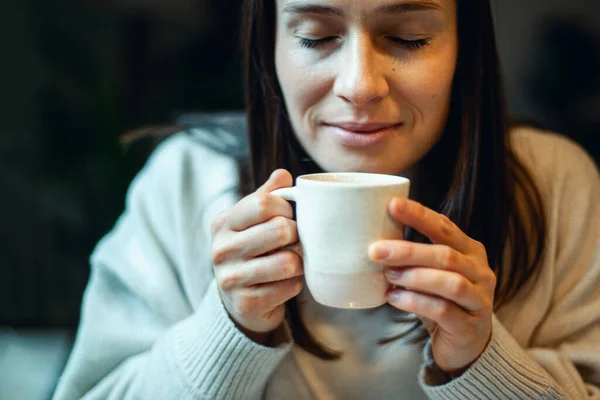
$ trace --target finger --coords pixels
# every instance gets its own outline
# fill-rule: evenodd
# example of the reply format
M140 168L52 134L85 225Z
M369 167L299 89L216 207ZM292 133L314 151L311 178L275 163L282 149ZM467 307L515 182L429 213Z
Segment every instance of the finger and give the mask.
M238 233L237 238L239 238L238 245L241 251L240 255L246 259L250 259L296 243L299 241L296 221L286 218L278 216L265 223L252 227L243 232Z
M426 236L435 244L443 244L451 247L462 253L467 253L472 249L474 241L458 228L449 218L426 207L417 202L403 198L394 198L390 204L389 211L393 218L400 223L412 227Z
M277 216L266 222L249 228L241 232L236 232L222 238L213 247L213 265L220 265L228 261L242 259L249 260L255 257L260 256L288 245L298 242L298 235L296 222L285 217Z
M233 206L228 215L230 229L239 232L261 223L265 222L276 216L282 216L293 220L293 209L289 202L277 196L270 195L269 192L276 189L292 186L293 181L291 175L286 170L278 170L274 172L266 183L254 193L242 199L237 204Z
M451 334L455 334L464 332L464 324L472 319L473 316L455 304L447 300L431 295L408 290L394 289L388 292L388 303L398 309L406 312L413 313L431 320L438 324L441 329Z
M218 276L217 279L222 290L227 291L237 288L246 287L285 280L303 275L303 265L301 259L295 254L289 251L279 251L270 255L256 258L242 264L228 266L216 271Z
M297 242L283 247L282 250L286 250L290 251L295 254L302 260L304 259L304 253L302 245L299 241Z
M266 182L262 186L257 189L256 193L269 193L277 189L285 187L291 187L293 184L293 178L291 174L287 170L283 169L279 169L274 171Z
M390 268L386 270L386 276L390 282L396 285L401 286L409 290L432 295L451 301L470 312L475 312L479 311L487 305L483 300L477 286L458 273L438 270L430 268L417 267L400 269L394 268Z
M243 199L230 210L229 217L229 228L236 232L240 232L268 221L277 216L293 219L293 210L291 205L285 200L276 196L271 195L267 193L256 193Z
M299 294L303 286L302 278L296 277L281 281L275 282L243 288L239 293L238 306L238 311L243 315L256 315L265 316L274 309L278 307Z
M213 219L211 225L211 235L213 236L226 225L228 217L228 210L221 210Z
M483 272L480 269L469 257L446 245L436 245L417 243L400 240L383 240L372 243L369 249L369 257L377 263L389 266L422 266L455 272L463 275L472 282L479 282Z

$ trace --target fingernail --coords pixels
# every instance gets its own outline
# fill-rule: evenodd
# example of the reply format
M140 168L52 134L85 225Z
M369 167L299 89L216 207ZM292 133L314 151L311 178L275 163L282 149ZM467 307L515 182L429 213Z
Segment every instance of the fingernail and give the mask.
M372 245L370 250L371 256L373 259L377 260L381 260L386 258L390 255L391 251L390 250L387 246L383 245Z
M400 298L400 291L396 289L394 290L389 292L388 295L388 300L393 303L398 302Z
M386 275L388 279L393 280L399 279L402 273L403 272L393 269L390 269L386 270Z

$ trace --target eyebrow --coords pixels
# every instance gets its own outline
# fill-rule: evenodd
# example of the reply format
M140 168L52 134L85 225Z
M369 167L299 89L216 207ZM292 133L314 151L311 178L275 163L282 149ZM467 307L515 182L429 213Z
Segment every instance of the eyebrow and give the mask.
M436 10L441 10L442 8L438 3L432 0L408 0L384 5L376 9L375 13L379 15L397 15L413 11ZM339 8L323 5L311 3L306 3L298 1L294 1L286 5L283 10L283 13L310 14L318 14L334 16L343 16L343 12Z
M442 9L441 5L435 1L429 0L411 0L402 2L384 5L376 9L376 14L384 15L395 14L395 15L413 11L417 11L436 10L441 11Z

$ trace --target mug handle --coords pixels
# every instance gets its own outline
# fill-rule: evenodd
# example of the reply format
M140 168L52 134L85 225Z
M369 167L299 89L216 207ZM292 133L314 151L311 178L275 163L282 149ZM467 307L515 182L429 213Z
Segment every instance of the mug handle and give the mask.
M289 201L297 202L297 187L293 186L295 187L283 188L277 189L269 193L271 194Z
M270 194L284 199L290 201L297 202L297 187L291 187L287 188L283 188L274 190ZM302 243L298 242L293 244L285 246L281 249L291 251L299 256L303 259L303 249L301 244Z

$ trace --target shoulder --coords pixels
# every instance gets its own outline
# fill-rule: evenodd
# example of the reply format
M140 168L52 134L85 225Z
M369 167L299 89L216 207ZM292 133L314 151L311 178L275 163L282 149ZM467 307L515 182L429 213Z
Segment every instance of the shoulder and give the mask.
M228 202L234 201L239 183L238 160L229 153L217 148L202 137L215 139L213 132L203 129L196 129L177 133L164 140L152 153L143 167L132 181L127 192L125 209L114 229L101 242L99 248L103 248L102 244L119 235L126 237L142 236L149 233L162 244L173 248L172 252L181 247L180 241L190 236L202 235L204 231L204 218L207 209L217 205L226 206L225 195Z
M190 240L203 241L210 230L211 219L218 211L235 203L239 181L238 162L234 157L215 148L201 139L198 133L182 132L170 137L157 147L131 184L127 194L124 216L139 236L143 231L154 232L160 242L172 248L171 254L177 252Z
M568 188L572 189L579 186L583 189L597 192L600 188L600 176L594 161L590 156L581 146L571 139L565 136L554 132L541 130L530 127L516 127L511 133L511 144L516 156L532 175L542 194L557 196L561 190Z
M513 131L513 145L518 158L530 173L539 191L544 207L547 230L546 244L547 262L554 266L552 270L557 282L559 294L569 290L560 290L562 279L569 274L573 276L584 275L591 268L600 269L598 254L600 238L600 175L594 161L583 148L573 141L559 134L527 128L521 128Z
M135 201L142 197L148 197L158 199L173 206L192 203L197 207L208 201L223 192L237 189L239 184L238 163L243 161L244 143L234 142L236 137L229 131L219 128L197 127L175 134L166 140L155 149L142 169L132 183L128 199Z
M153 152L148 161L136 179L148 175L152 176L153 183L169 186L185 184L187 188L199 184L209 192L225 185L235 184L237 180L237 159L230 154L215 148L201 138L198 132L180 132L167 139ZM186 190L185 186L180 188Z
M203 288L208 284L211 271L207 256L209 249L209 214L219 207L226 207L235 202L238 183L238 169L235 157L215 149L189 132L180 132L168 138L154 150L145 165L132 182L127 194L125 209L115 226L97 245L91 257L92 266L109 272L148 297L152 297L152 290L164 290L165 285L182 285L193 304L197 303L203 294ZM187 287L190 282L195 282L195 286Z

